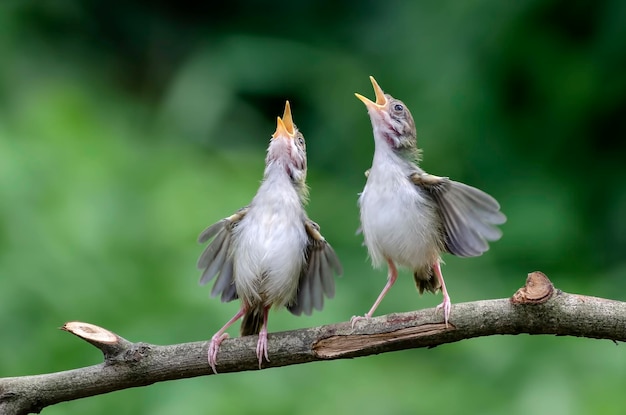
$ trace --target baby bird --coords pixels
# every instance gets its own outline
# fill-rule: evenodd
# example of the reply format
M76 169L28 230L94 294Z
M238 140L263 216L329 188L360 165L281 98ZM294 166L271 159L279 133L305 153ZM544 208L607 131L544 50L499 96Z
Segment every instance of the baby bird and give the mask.
M221 343L228 335L225 330L242 317L241 335L258 335L256 351L260 369L264 357L269 362L267 344L267 321L270 308L284 306L294 315L311 314L313 308L322 310L324 297L334 297L334 273L341 275L342 267L333 249L320 233L318 225L307 217L304 207L307 201L308 189L305 182L307 170L305 139L293 122L290 106L287 100L282 120L278 117L276 130L269 143L263 180L252 202L231 215L210 226L199 235L199 242L203 243L213 238L198 260L198 268L204 269L199 284L205 284L217 277L211 292L212 297L219 295L224 303L240 298L241 308L211 339L208 350L208 363L216 374L217 354Z
M451 303L440 267L442 252L448 252L461 257L478 256L489 249L487 241L499 240L502 232L494 226L503 224L507 219L500 211L500 206L494 198L480 190L449 179L428 174L419 167L420 153L416 141L416 130L413 117L404 103L383 92L373 77L369 77L375 91L376 103L359 94L355 94L366 106L372 123L375 146L372 166L367 175L367 182L359 198L361 228L368 251L374 266L378 268L384 261L388 266L388 281L370 310L363 316L353 316L351 320L353 326L361 319L370 318L398 277L397 265L411 269L420 295L425 290L433 292L442 291L443 301L436 309L443 309L444 321L447 327L451 308Z

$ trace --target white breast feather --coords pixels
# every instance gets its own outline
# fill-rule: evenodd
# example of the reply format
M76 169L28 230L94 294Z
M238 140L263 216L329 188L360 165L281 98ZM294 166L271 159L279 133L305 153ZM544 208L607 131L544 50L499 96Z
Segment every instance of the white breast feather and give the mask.
M361 223L366 245L374 266L380 266L388 257L401 266L416 270L433 264L439 257L439 237L437 229L437 212L433 208L434 202L418 191L408 178L409 172L403 165L391 160L392 155L383 150L375 153L374 161L364 190L359 200L361 211Z
M277 306L284 305L294 299L298 283L299 275L304 263L304 252L307 241L307 236L303 225L304 213L299 197L285 172L270 173L262 184L251 204L250 211L235 230L234 238L234 277L239 295L250 304L257 304L261 302L265 305L273 304Z

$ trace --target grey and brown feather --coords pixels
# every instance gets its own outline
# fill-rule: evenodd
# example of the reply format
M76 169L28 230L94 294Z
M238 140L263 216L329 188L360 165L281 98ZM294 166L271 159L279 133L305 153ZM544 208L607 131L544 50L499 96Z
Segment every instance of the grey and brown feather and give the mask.
M197 268L204 270L201 276L200 283L202 285L206 284L218 275L218 277L211 291L212 298L220 294L221 302L229 302L238 298L233 276L233 262L231 248L232 232L239 222L245 215L249 209L247 206L240 209L234 214L215 223L207 228L198 236L198 243L204 243L214 238L212 242L205 248L198 261Z
M333 274L341 275L343 271L339 260L331 246L326 241L319 231L319 225L308 218L305 222L308 238L308 242L305 255L306 261L299 278L297 299L292 304L287 306L288 310L295 315L305 314L310 315L313 309L321 310L323 306L324 297L333 298L335 293L335 288Z
M408 177L417 187L428 191L436 202L438 206L444 229L444 243L448 252L460 257L471 257L480 255L489 249L488 241L497 241L502 235L502 231L495 226L505 223L506 217L500 210L500 205L492 196L474 187L459 182L453 181L446 177L440 177L424 173L416 173Z

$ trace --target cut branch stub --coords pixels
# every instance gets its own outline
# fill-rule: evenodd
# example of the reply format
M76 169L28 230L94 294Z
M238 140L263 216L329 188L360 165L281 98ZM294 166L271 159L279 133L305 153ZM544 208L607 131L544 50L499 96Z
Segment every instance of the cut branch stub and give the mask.
M132 343L118 335L108 330L93 324L75 321L71 321L64 324L60 329L69 332L86 341L101 350L104 355L105 362L115 358L132 346Z
M524 287L520 288L511 298L511 303L516 304L539 304L547 302L553 295L555 290L554 286L545 274L539 271L534 271L536 272L529 273Z

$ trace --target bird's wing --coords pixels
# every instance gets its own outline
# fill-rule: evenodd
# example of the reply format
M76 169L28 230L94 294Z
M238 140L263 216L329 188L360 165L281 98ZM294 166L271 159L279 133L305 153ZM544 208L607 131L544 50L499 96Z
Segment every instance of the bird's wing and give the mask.
M297 297L293 303L287 307L292 314L299 315L303 313L310 315L313 309L321 310L323 306L324 295L331 299L334 295L335 291L334 278L334 274L341 275L343 271L339 260L331 246L319 232L319 225L307 218L304 224L308 237L308 243L306 249L306 261L299 278Z
M445 177L439 177L424 173L414 173L409 178L416 185L428 191L437 203L444 227L445 237L445 244L447 251L455 255L463 257L479 256L489 248L487 241L494 241L499 239L503 233L495 226L503 224L506 220L505 215L500 212L500 206L495 199L483 191Z
M213 238L212 242L205 248L198 261L197 268L204 270L200 280L201 285L206 284L219 274L211 291L211 296L221 295L221 299L224 303L238 298L233 277L233 262L231 250L232 237L234 229L248 211L250 207L245 207L240 209L234 214L215 223L204 230L198 237L198 242L203 243L208 241Z

